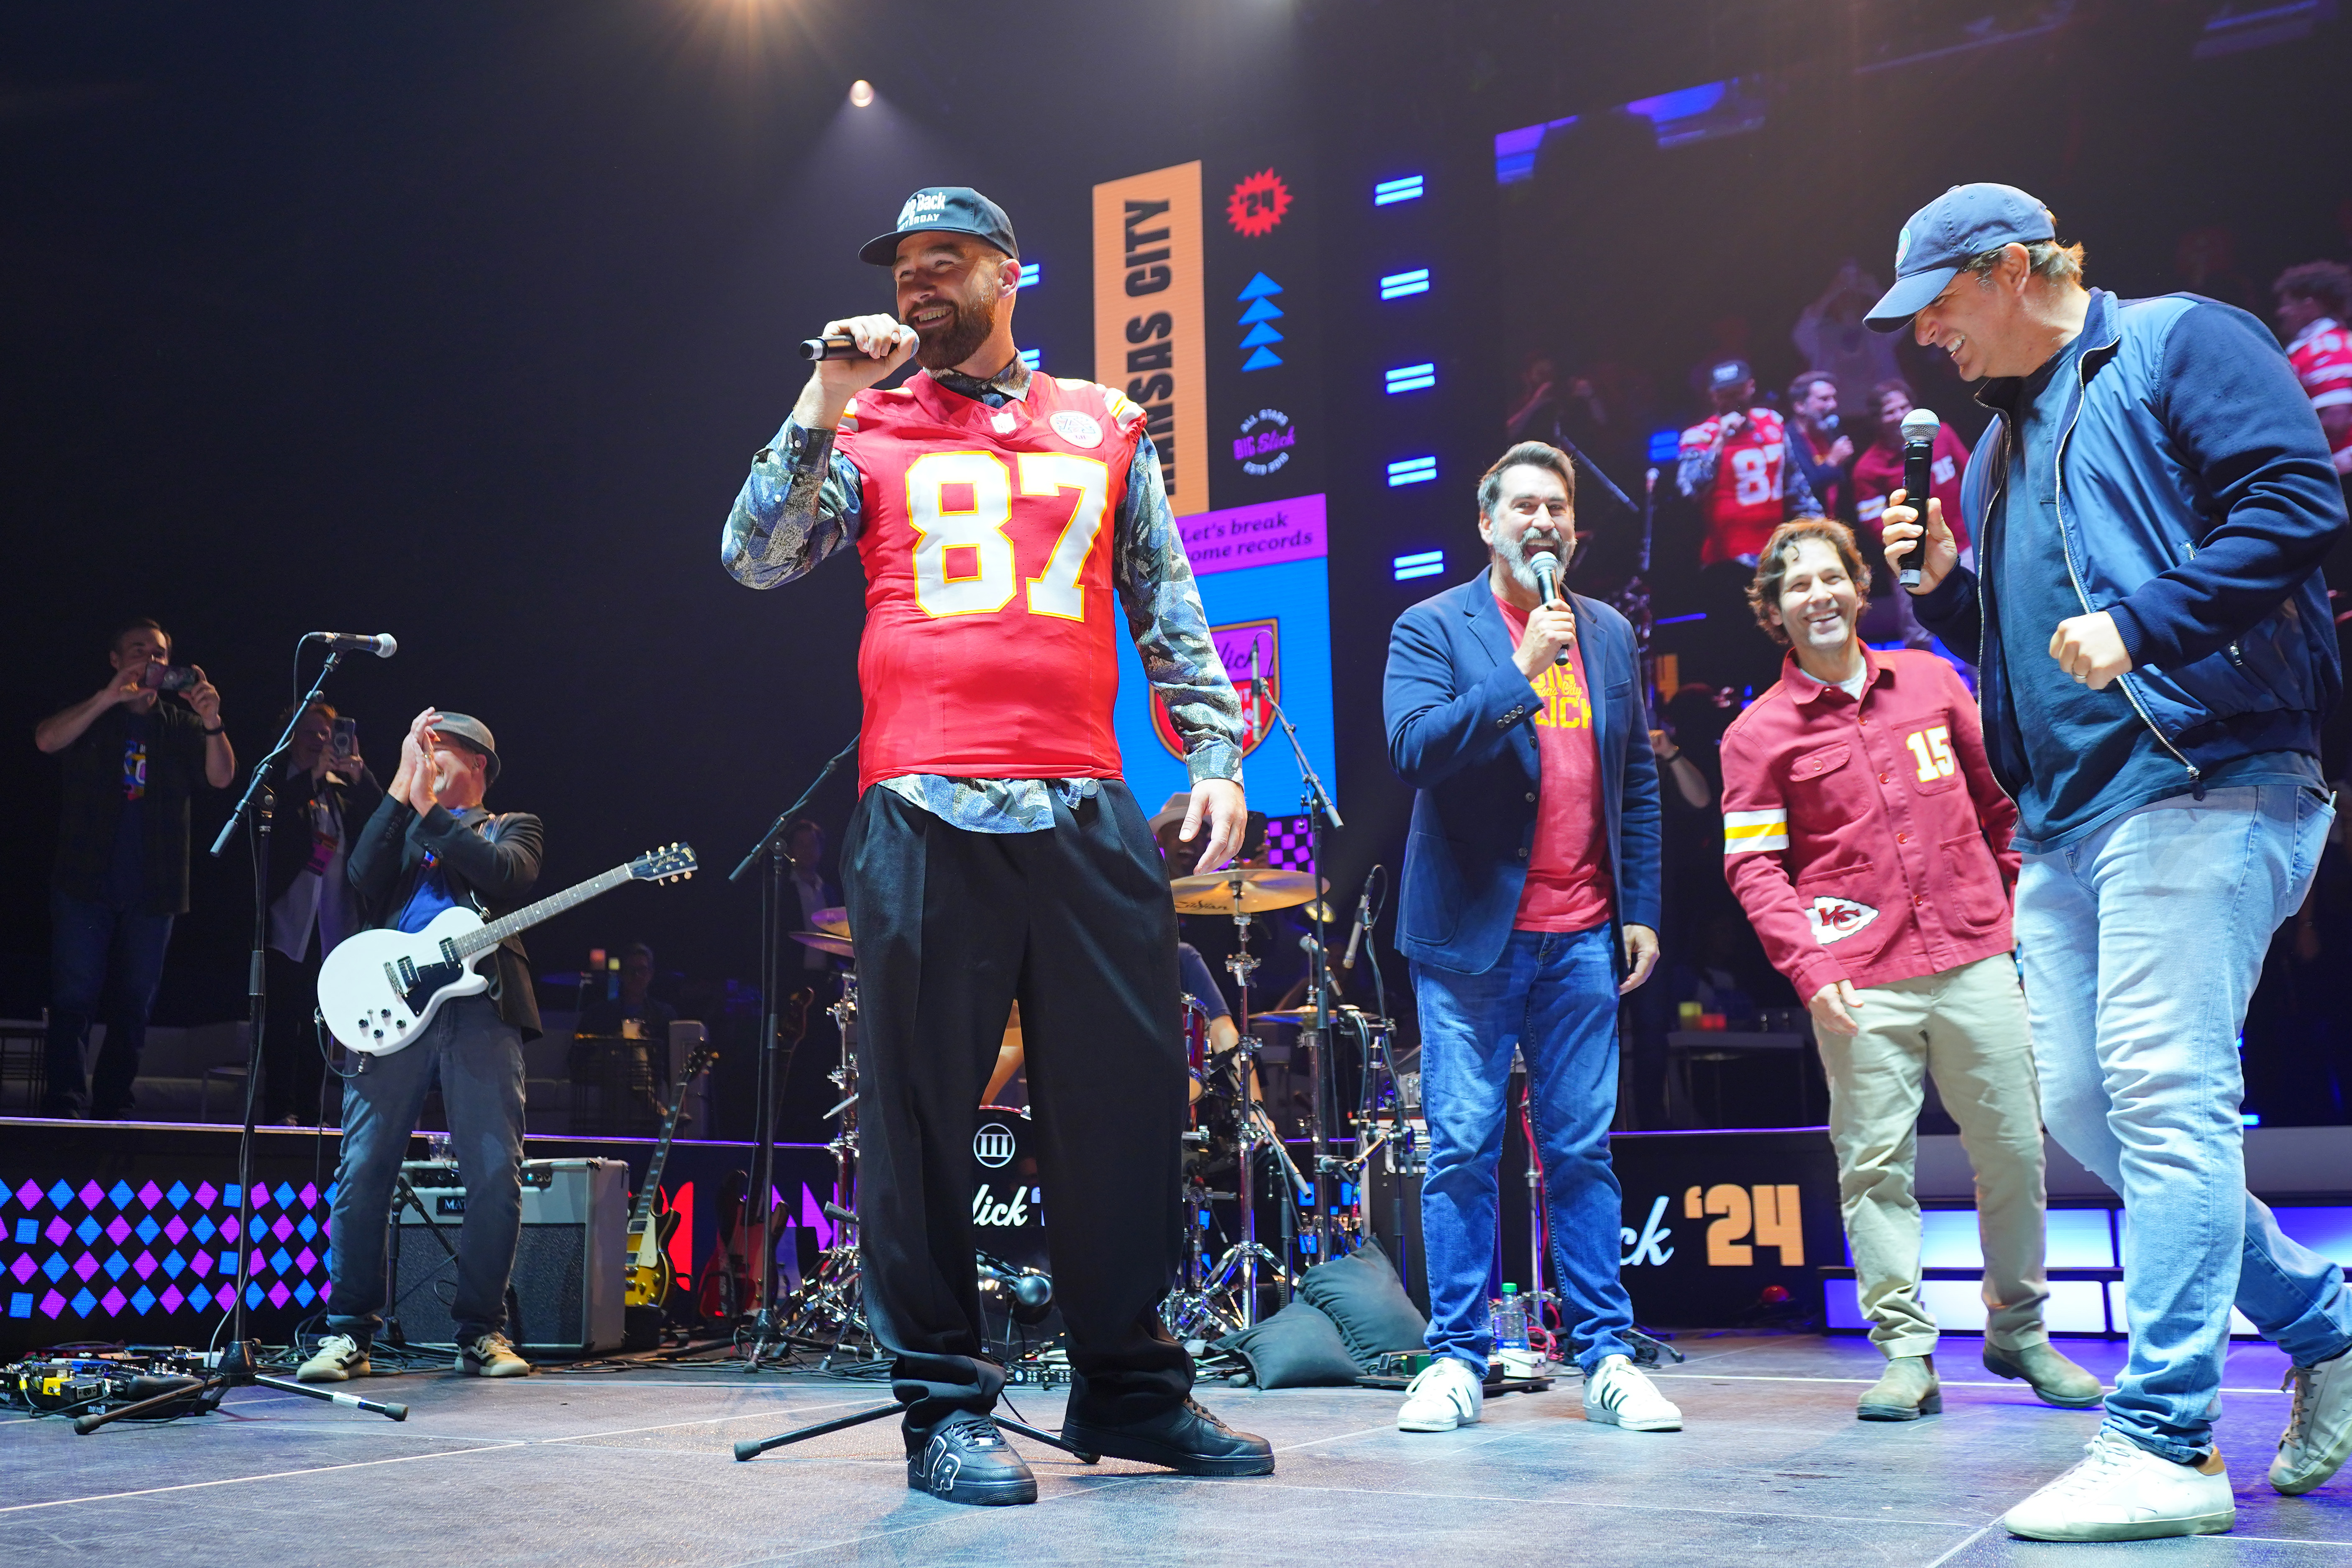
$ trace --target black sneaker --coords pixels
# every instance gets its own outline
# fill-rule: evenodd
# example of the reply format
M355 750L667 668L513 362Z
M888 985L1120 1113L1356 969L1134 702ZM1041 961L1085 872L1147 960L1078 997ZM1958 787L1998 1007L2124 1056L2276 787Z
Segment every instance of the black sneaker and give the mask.
M1272 1446L1263 1437L1235 1432L1191 1399L1156 1417L1114 1426L1096 1425L1074 1418L1066 1419L1061 1435L1065 1441L1085 1452L1163 1467L1192 1477L1243 1477L1272 1474L1276 1468Z
M1038 1494L1034 1479L1024 1460L1011 1447L989 1416L968 1412L950 1415L927 1434L901 1427L909 1449L908 1460L908 1486L950 1502L984 1506L1034 1503Z

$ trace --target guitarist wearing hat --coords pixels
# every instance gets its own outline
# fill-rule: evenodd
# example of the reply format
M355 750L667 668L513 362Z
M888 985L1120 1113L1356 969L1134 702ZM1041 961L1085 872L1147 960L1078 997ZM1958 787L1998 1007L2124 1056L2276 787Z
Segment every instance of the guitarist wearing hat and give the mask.
M390 1209L398 1170L436 1068L467 1200L458 1247L457 1371L491 1377L524 1376L532 1370L506 1335L504 1301L520 1234L524 1084L522 1044L541 1031L520 939L509 936L492 958L488 994L447 999L407 1047L385 1055L362 1055L345 1087L342 1149L332 1210L330 1335L296 1374L303 1382L334 1382L369 1373L369 1349L385 1303ZM482 802L500 766L491 731L478 719L428 708L416 716L402 743L398 769L382 802L352 844L347 871L374 928L418 932L446 910L469 903L488 918L524 904L541 872L543 826L535 815L487 813Z
M1130 638L1186 745L1192 791L1182 839L1204 838L1203 870L1230 859L1244 829L1240 703L1213 644L1140 407L1113 388L1030 370L1016 354L1010 323L1024 268L1003 210L965 186L919 190L860 257L892 274L898 310L829 322L852 354L819 363L782 428L757 458L722 534L722 563L747 586L772 589L854 549L866 571L860 799L842 847L841 869L861 974L859 1231L867 1313L895 1362L911 1488L963 1504L1034 1502L1036 1481L990 1418L1005 1374L984 1352L972 1236L974 1110L1015 1000L1023 1016L1058 1303L1071 1330L1072 1386L1062 1436L1088 1451L1207 1477L1270 1474L1275 1458L1265 1440L1232 1431L1190 1399L1193 1365L1158 1319L1181 1256L1180 1148L1186 1097L1173 910L1151 829L1125 785L1112 721L1121 636ZM922 368L897 389L876 389L912 359Z

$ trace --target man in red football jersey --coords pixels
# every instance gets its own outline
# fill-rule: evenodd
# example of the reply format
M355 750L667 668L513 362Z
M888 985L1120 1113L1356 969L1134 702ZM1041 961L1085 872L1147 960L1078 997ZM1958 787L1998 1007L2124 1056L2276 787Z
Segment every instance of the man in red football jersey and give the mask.
M1085 1450L1210 1477L1271 1473L1271 1446L1229 1429L1189 1399L1193 1366L1157 1315L1181 1254L1179 1156L1187 1094L1173 910L1152 833L1123 783L1112 717L1122 618L1186 748L1193 789L1181 837L1208 834L1202 870L1229 860L1244 828L1240 701L1215 652L1139 407L1114 389L1031 371L1015 353L1010 321L1023 269L1009 219L969 187L919 190L860 258L892 269L898 311L829 321L859 353L819 363L777 437L758 454L723 534L723 563L748 586L775 587L853 543L866 571L860 799L841 850L841 869L861 974L859 1207L865 1302L877 1340L893 1354L912 1487L959 1503L1033 1502L1036 1483L989 1419L1004 1372L985 1357L971 1218L975 1110L1013 1003L1021 1006L1057 1301L1071 1333L1072 1385L1063 1436ZM898 388L872 390L912 358L923 368Z
M1753 373L1744 361L1734 359L1716 363L1708 373L1709 393L1716 412L1682 434L1676 479L1682 493L1699 501L1707 530L1701 554L1703 567L1735 561L1741 564L1740 589L1771 532L1789 519L1819 514L1821 510L1801 472L1788 462L1786 426L1778 412L1754 405L1756 387Z
M2336 472L2352 483L2352 268L2336 261L2317 261L2288 268L2273 284L2276 320L2289 338L2286 352L2323 426Z
M1747 585L1764 543L1783 521L1822 512L1801 467L1790 461L1788 431L1780 414L1757 405L1755 375L1744 359L1717 361L1706 373L1713 415L1681 435L1676 477L1678 490L1696 502L1705 525L1697 604L1706 617L1688 642L1684 668L1711 683L1761 691L1777 676L1778 652L1756 631L1746 609Z

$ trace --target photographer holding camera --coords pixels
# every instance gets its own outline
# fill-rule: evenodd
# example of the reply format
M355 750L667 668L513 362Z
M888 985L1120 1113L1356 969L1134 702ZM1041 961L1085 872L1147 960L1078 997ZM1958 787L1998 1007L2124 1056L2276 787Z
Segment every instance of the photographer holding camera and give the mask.
M110 642L110 676L97 693L40 722L34 732L37 749L62 759L62 807L52 891L52 979L47 1047L46 1115L117 1117L129 1114L148 1020L175 916L187 909L191 801L198 784L218 790L231 784L236 763L219 715L220 695L196 666L171 666L172 638L154 620L142 618L118 628ZM85 1051L90 1026L110 989L113 1002L93 1088L86 1076Z

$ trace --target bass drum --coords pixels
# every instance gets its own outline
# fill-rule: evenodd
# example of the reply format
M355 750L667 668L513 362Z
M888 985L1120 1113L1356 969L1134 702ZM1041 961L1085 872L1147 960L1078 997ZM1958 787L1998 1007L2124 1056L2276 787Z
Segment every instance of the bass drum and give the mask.
M971 1149L978 1178L971 1209L975 1248L980 1253L1022 1269L1045 1273L1050 1268L1032 1124L1026 1110L984 1104L979 1110Z

